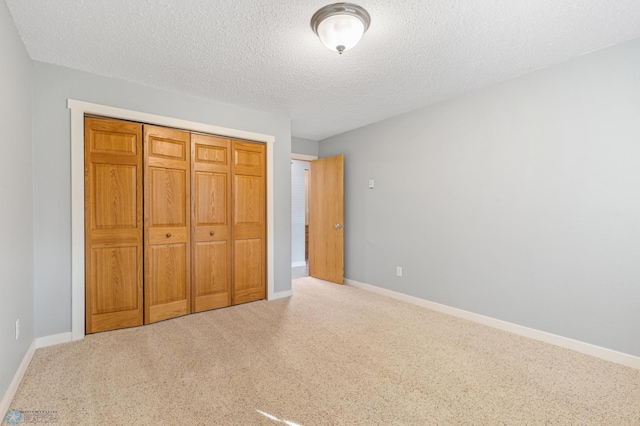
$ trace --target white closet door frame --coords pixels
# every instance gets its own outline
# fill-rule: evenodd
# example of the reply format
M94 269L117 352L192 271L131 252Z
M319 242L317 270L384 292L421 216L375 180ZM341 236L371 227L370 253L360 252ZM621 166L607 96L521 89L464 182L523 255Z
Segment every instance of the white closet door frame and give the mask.
M275 293L274 286L275 277L274 270L274 214L273 147L275 136L250 132L141 112L81 101L68 98L67 106L71 111L71 199L72 275L72 340L82 340L85 335L85 264L84 253L85 249L84 232L84 115L89 114L110 118L134 121L239 139L265 142L267 151L267 299L272 300L288 296L290 292Z

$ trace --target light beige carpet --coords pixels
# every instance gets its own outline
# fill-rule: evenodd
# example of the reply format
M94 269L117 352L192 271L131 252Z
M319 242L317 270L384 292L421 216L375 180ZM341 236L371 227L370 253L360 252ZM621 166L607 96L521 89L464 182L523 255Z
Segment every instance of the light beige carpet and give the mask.
M11 409L57 411L59 424L70 425L438 425L640 425L640 371L615 364L393 300L351 287L334 285L310 278L294 280L294 297L270 302L265 301L197 314L142 327L88 336L82 341L37 350L12 404Z

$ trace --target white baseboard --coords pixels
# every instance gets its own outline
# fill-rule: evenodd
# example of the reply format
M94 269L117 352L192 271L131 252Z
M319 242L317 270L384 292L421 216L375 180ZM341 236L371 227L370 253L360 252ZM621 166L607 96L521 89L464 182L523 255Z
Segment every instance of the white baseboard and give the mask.
M274 293L267 299L270 301L275 300L292 296L294 291L290 290L289 291L285 291Z
M65 343L72 342L72 333L70 332L63 333L37 338L36 337L35 342L36 348L41 348L55 345Z
M13 379L0 404L0 422L4 420L5 413L10 409L10 405L35 352L36 349L59 344L70 342L72 341L72 333L69 332L37 338L33 341L23 359Z
M297 267L299 267L306 266L306 262L304 261L300 262L292 262L292 268Z
M23 358L22 362L17 370L11 383L0 402L0 422L3 422L7 411L10 409L10 405L26 371L36 350L36 343L33 341Z
M345 284L395 299L475 322L515 334L579 352L636 369L640 369L640 357L616 351L557 335L519 325L433 302L427 300L349 279L345 279Z

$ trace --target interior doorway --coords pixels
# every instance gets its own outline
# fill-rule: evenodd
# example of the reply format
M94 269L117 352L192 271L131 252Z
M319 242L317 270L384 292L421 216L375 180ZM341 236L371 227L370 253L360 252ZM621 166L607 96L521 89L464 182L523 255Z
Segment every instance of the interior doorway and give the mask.
M292 154L291 165L291 219L292 257L291 261L292 269L292 279L302 278L309 275L308 260L309 246L309 162L318 158L314 156Z

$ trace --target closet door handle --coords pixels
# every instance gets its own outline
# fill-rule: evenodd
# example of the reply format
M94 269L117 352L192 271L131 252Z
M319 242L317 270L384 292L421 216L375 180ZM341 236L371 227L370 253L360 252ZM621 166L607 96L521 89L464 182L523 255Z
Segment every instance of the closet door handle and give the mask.
M171 233L167 233L166 236L168 238L170 238L172 234Z
M210 231L210 235L212 236L216 233L214 231Z

